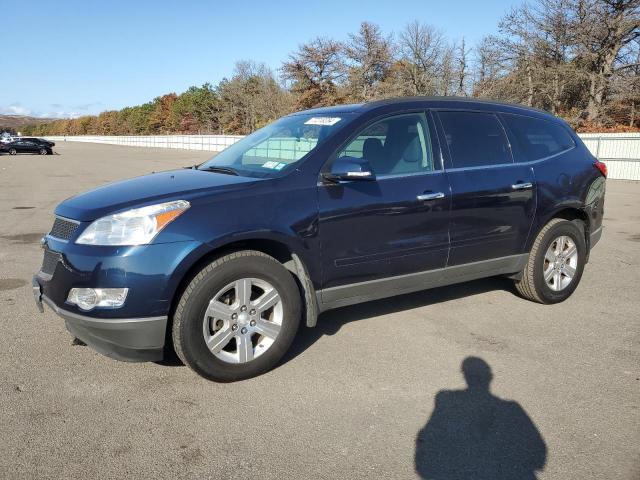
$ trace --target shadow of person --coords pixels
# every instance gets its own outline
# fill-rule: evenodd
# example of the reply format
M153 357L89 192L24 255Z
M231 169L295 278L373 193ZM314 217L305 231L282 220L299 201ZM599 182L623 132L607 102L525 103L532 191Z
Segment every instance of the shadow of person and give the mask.
M437 393L434 410L428 422L416 438L415 463L416 472L423 478L437 480L443 479L452 480L463 479L486 480L536 479L536 472L545 468L547 449L541 434L521 406L516 401L504 400L492 395L489 388L492 378L491 367L482 358L468 357L462 363L462 372L468 385L466 390L444 390Z

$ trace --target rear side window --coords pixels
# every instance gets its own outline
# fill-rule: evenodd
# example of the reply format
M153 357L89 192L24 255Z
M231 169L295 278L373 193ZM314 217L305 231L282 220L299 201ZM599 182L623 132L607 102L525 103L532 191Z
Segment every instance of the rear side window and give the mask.
M454 168L476 167L509 163L513 162L508 141L505 132L497 117L490 113L454 111L441 111L439 115L444 131Z
M557 123L531 117L513 114L503 114L504 118L513 134L518 142L524 154L527 161L533 161L560 153L574 147L575 143L567 130L561 125Z

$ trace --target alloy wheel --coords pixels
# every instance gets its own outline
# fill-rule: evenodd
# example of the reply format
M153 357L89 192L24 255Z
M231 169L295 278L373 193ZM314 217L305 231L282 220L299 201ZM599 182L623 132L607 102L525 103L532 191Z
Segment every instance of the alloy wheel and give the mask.
M209 303L203 319L203 334L206 345L217 358L228 363L246 363L263 354L272 346L282 327L283 313L283 306L280 294L269 282L255 278L242 278L227 285L215 294Z
M576 273L578 265L578 251L575 242L568 236L560 236L551 242L545 254L544 260L543 271L544 281L551 290L556 291L560 291L566 288L572 281Z

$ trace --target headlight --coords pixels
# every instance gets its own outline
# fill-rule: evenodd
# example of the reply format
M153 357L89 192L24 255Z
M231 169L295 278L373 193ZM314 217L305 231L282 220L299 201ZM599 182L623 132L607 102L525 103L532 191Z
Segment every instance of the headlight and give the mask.
M76 241L77 244L113 246L127 246L148 244L164 227L183 213L190 207L189 201L179 200L130 210L98 219L89 225Z

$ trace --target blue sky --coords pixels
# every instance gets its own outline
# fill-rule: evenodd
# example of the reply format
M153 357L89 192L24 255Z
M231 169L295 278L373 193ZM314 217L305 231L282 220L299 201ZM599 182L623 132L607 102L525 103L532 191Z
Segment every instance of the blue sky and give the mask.
M191 86L217 82L231 73L236 60L249 59L265 63L276 71L299 44L318 36L327 36L343 40L365 20L379 24L385 32L397 32L414 19L436 26L451 39L465 37L471 46L484 35L495 32L500 17L513 5L519 4L521 0L457 0L453 1L401 0L336 1L332 0L262 1L229 0L224 2L206 1L36 1L14 2L0 0L2 63L12 65L0 71L0 113L29 114L39 116L76 116L143 103L169 91L179 93Z

